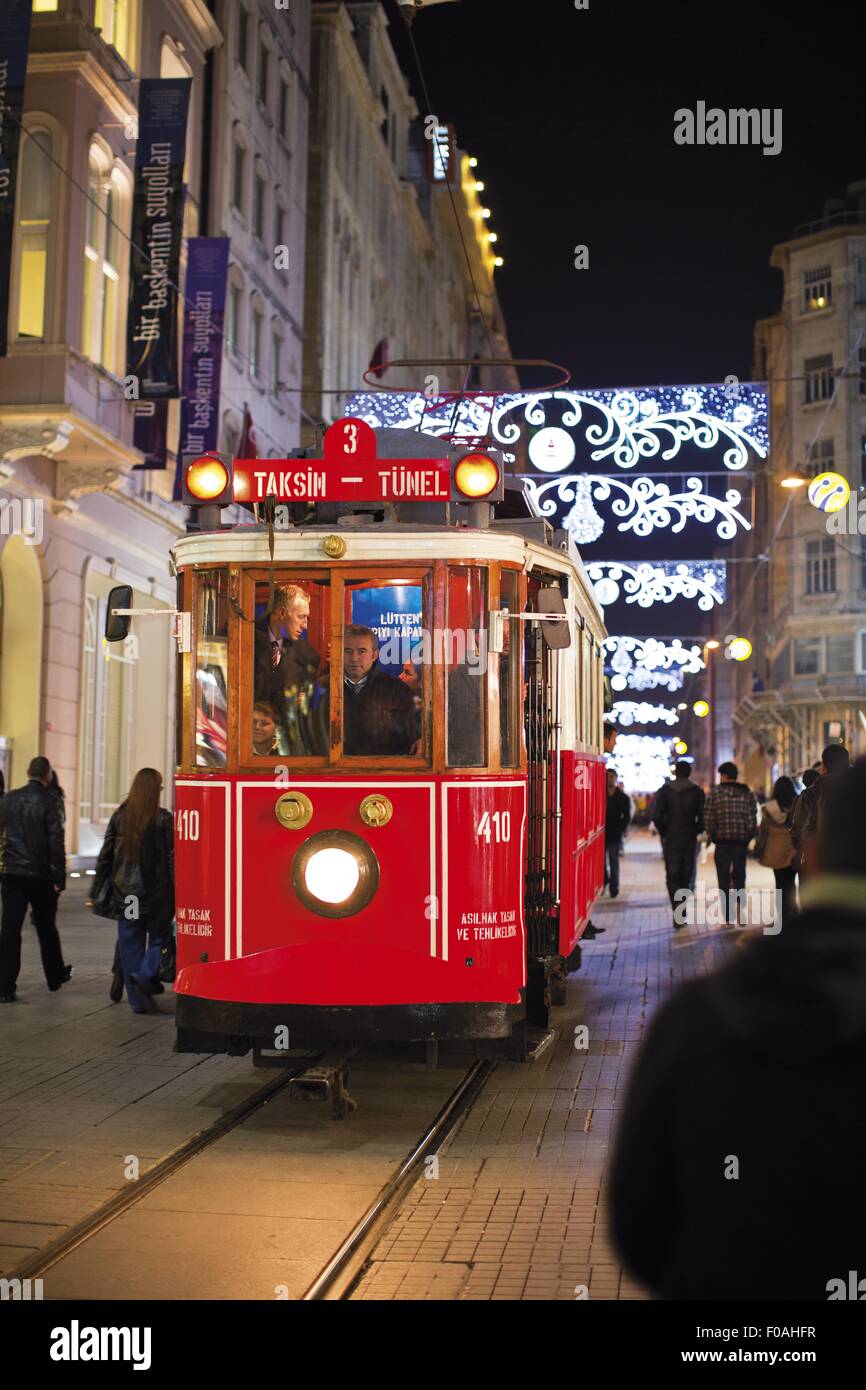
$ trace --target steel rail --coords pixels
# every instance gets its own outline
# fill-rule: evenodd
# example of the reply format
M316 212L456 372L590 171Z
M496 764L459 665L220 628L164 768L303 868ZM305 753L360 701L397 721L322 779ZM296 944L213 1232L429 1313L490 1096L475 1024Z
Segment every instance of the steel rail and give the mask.
M404 1158L396 1172L381 1189L371 1205L302 1296L301 1301L339 1301L347 1299L364 1270L370 1255L383 1230L394 1214L394 1208L412 1183L423 1160L435 1153L452 1131L495 1067L494 1061L475 1061L420 1139Z

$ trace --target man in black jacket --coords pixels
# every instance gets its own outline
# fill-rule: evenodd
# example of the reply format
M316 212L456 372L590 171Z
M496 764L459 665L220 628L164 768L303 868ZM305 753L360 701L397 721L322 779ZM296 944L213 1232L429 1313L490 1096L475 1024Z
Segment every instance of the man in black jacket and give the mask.
M613 1240L628 1271L658 1297L696 1300L832 1300L863 1296L866 1207L861 1196L866 1164L866 1118L862 1102L866 1057L866 765L862 762L827 786L819 831L816 872L801 892L801 912L781 933L757 936L723 970L683 985L655 1016L632 1071L612 1156L609 1199Z
M629 799L625 792L618 788L616 771L609 767L606 774L607 783L605 833L605 867L604 882L609 885L610 898L617 898L619 891L619 861L624 833L631 819L631 808Z
M46 757L35 757L28 767L28 785L11 792L0 799L0 883L2 887L2 921L0 928L0 1002L13 1002L21 959L21 934L28 906L32 907L33 921L38 935L43 966L49 990L56 991L71 978L72 968L64 964L56 922L57 898L66 885L66 869L62 802L50 789L51 767Z
M822 754L820 773L814 778L799 796L794 805L791 822L792 839L797 855L797 866L801 881L805 880L811 868L809 861L813 842L818 830L819 815L824 794L830 785L830 779L847 770L850 762L848 751L841 743L826 746Z
M381 670L378 659L378 638L368 626L353 624L346 628L344 643L344 754L352 756L388 756L413 754L419 750L419 731L414 698L405 683Z
M314 755L322 752L311 730L299 715L307 710L319 665L319 654L305 636L310 612L310 595L299 584L275 585L273 611L255 622L254 675L254 703L267 702L277 711L289 752L295 755Z
M652 819L661 837L665 866L667 887L672 908L676 909L684 903L684 898L675 896L690 888L693 880L698 837L703 828L704 793L701 787L691 782L691 764L684 760L676 762L674 780L664 783L657 793L653 804ZM686 914L674 912L674 929L685 925Z

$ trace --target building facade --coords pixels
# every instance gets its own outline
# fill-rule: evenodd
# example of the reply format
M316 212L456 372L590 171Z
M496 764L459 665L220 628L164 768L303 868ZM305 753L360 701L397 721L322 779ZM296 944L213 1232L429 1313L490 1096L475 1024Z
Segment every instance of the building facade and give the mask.
M133 586L133 607L172 610L176 601L169 550L185 528L184 512L172 499L180 401L169 402L167 469L146 469L133 441L132 407L123 389L138 78L188 76L192 81L185 168L184 235L229 235L235 318L226 325L220 443L229 450L238 442L245 403L259 432L261 452L283 453L297 442L300 381L309 0L293 0L290 11L274 5L176 0L34 0L18 177L7 356L0 360L0 754L8 786L22 784L30 757L43 752L55 766L67 800L67 850L90 857L139 766L159 768L170 791L174 757L174 647L168 615L135 622L135 641L121 651L102 642L107 596L114 582ZM235 136L241 127L245 144L243 179L233 184ZM260 315L258 346L251 363L249 335L254 313ZM239 31L241 12L246 15L246 48ZM287 248L278 266L277 243Z
M754 376L769 383L771 404L771 455L756 481L756 526L739 556L752 556L756 563L732 565L732 606L741 605L741 623L754 645L754 659L735 671L734 718L739 759L768 782L779 773L798 772L816 760L825 744L840 738L855 752L866 752L866 538L850 523L866 486L866 181L849 186L845 197L826 204L824 217L796 229L793 238L773 248L771 262L785 277L780 313L756 324ZM839 472L848 482L855 505L832 517L809 502L806 481L824 472ZM799 481L800 487L785 487L782 480Z
M379 376L384 386L432 392L460 389L464 385L514 389L519 384L514 369L428 365L433 358L508 359L510 351L494 283L496 238L490 227L473 161L456 147L453 129L435 126L416 106L389 39L385 12L379 3L343 4L336 0L314 6L312 24L312 75L304 367L304 404L307 443L313 439L312 425L339 419L348 396L364 388L363 373L393 360L413 360L419 365L393 369Z

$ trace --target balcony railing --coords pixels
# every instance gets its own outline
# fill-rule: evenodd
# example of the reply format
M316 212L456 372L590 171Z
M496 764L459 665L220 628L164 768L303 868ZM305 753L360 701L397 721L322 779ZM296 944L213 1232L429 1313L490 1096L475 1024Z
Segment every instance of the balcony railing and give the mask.
M866 211L845 210L827 215L814 221L796 226L794 230L794 238L805 237L823 231L843 226L866 225Z

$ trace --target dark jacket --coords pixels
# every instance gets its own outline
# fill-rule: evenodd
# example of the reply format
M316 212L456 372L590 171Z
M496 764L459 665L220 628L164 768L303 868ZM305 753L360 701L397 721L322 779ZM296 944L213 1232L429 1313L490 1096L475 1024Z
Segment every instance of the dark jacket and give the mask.
M269 621L266 615L255 622L254 681L254 700L274 703L278 713L282 713L282 696L284 691L314 680L319 664L319 655L306 639L282 639L280 660L277 667L273 668L271 640L269 634Z
M606 796L605 842L609 843L621 840L631 818L631 808L629 799L625 792L616 787L612 794Z
M866 879L815 877L803 892L810 905L778 935L761 936L740 951L726 969L682 986L656 1014L635 1062L614 1147L609 1197L612 1233L620 1255L631 1274L660 1296L676 1299L828 1299L828 1281L865 1269L866 1209L861 1193L866 1159L866 1112L862 1102L866 1065Z
M730 843L745 846L752 840L757 828L757 803L754 794L747 785L737 782L719 783L713 787L706 801L704 823L708 839L716 843Z
M836 774L831 773L821 775L797 797L791 815L791 828L792 840L798 857L802 854L805 841L815 835L818 830L822 803L828 787Z
M0 802L0 873L46 880L62 890L66 883L66 864L62 805L57 795L39 781L31 779L28 784L5 795Z
M688 778L682 777L664 783L657 793L653 805L652 820L664 842L664 847L670 849L694 844L702 830L705 798L703 789Z
M355 694L344 680L343 694L344 708L344 754L364 756L406 755L419 736L419 725L412 693L402 681L385 673L376 661L372 667L363 687Z
M159 809L156 818L147 828L143 837L138 865L128 863L123 853L122 806L111 817L97 862L92 894L95 910L100 915L117 919L124 917L128 898L138 898L138 920L159 923L170 922L174 916L174 827L172 815L163 808Z

